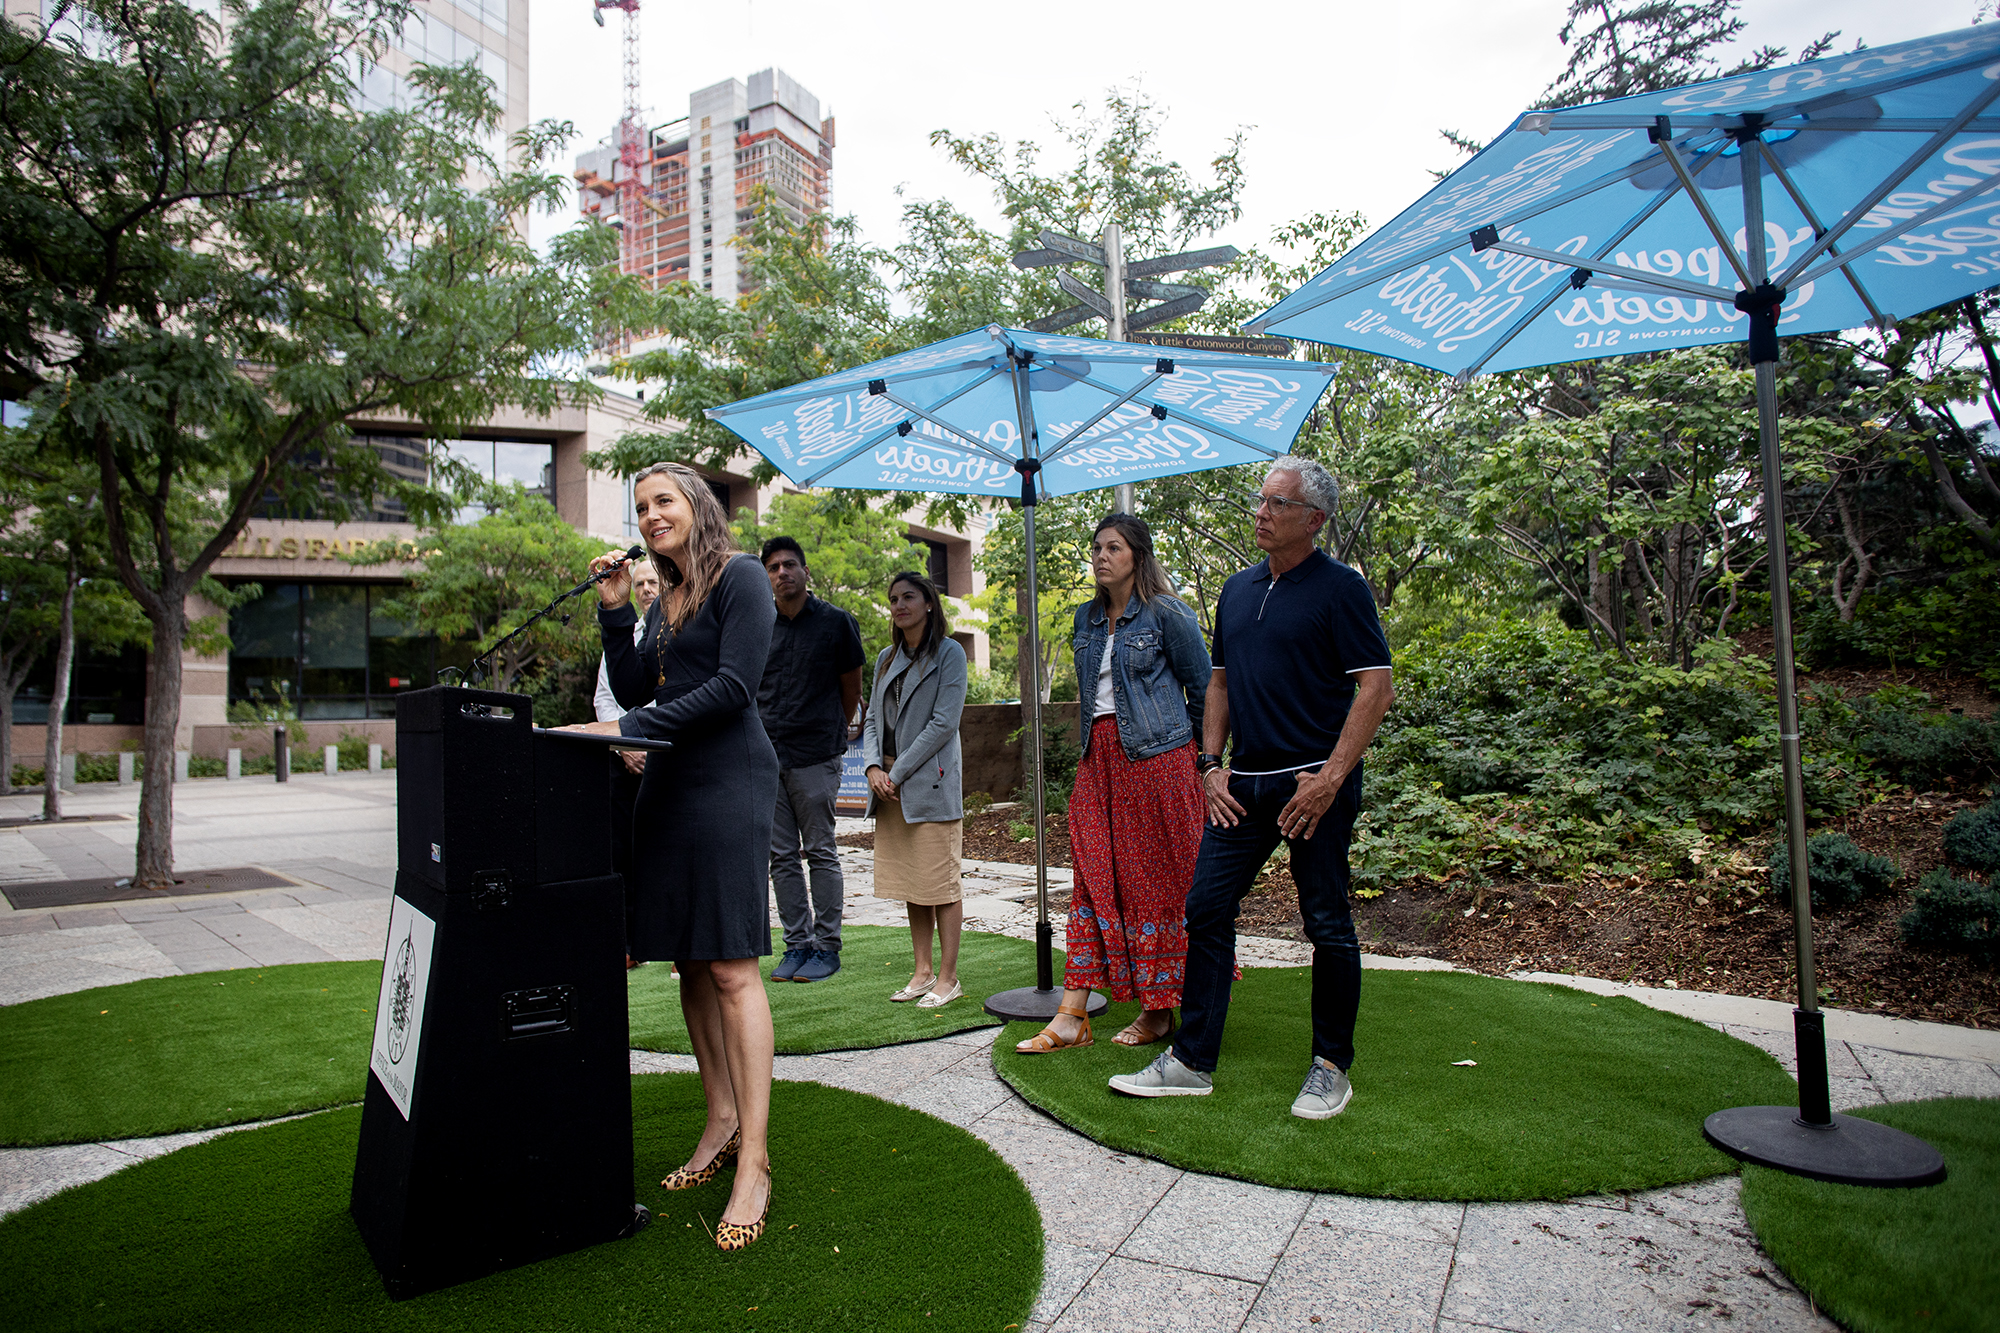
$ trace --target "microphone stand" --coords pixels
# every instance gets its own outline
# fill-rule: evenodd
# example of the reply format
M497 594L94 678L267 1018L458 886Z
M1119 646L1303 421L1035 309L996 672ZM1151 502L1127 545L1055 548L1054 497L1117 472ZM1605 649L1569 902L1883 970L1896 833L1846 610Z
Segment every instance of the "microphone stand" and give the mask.
M486 650L472 658L470 664L475 682L483 679L492 671L492 660L503 648L538 622L552 614L567 601L576 598L617 573L629 567L634 558L628 554L626 558L559 595L548 604ZM443 678L447 671L464 677L456 668L446 667L437 672L438 683L444 683ZM560 616L560 623L567 627L574 615L571 611Z

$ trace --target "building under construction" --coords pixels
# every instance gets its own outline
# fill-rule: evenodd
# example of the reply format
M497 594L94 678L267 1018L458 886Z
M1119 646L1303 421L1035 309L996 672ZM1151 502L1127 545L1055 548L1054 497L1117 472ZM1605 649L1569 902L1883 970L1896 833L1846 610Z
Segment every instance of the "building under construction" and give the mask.
M576 158L580 211L623 228L622 262L625 271L648 278L655 287L688 280L720 299L733 300L746 286L731 239L750 234L754 193L762 185L795 222L829 207L834 120L821 117L819 99L774 67L751 75L747 82L733 78L692 93L687 116L648 130L636 169L620 158L618 130L603 145Z

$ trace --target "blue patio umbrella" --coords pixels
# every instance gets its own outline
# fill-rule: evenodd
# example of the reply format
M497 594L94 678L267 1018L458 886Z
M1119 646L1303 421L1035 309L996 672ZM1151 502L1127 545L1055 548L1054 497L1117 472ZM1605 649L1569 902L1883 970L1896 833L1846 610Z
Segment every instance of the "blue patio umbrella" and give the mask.
M901 354L706 412L752 445L800 487L929 492L1021 500L1024 508L1029 606L1038 607L1034 525L1037 499L1283 456L1335 368L1317 363L1177 350L1168 357L1158 347L989 326ZM1028 691L1036 849L1039 958L1037 984L989 998L987 1011L1008 1019L1053 1018L1059 993L1054 987L1047 882L1039 689ZM1029 660L1039 662L1039 615L1029 615Z
M1942 1158L1920 1141L1830 1111L1823 1024L1815 987L1774 371L1780 335L1874 326L1966 297L2000 281L2000 24L1572 109L1530 112L1441 184L1247 327L1372 352L1460 376L1743 339L1755 366L1764 514L1771 561L1779 727L1796 930L1800 1107L1719 1111L1704 1127L1712 1142L1740 1157L1812 1175L1870 1183L1920 1183L1943 1176Z

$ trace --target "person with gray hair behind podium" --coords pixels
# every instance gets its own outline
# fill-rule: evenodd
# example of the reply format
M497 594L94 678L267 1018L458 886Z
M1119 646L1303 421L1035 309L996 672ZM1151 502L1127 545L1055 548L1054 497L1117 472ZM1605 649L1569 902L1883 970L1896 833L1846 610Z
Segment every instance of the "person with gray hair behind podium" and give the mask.
M612 870L630 880L633 849L632 818L645 765L646 751L624 751L616 753L619 766L613 770ZM634 643L637 647L644 630L643 620L660 591L660 577L650 562L635 564L630 571L632 599L637 616L633 629ZM618 704L610 683L608 657L601 657L594 703L595 716L599 722L616 722L627 711ZM631 894L627 893L627 936L632 935ZM641 964L627 951L626 964L628 971Z

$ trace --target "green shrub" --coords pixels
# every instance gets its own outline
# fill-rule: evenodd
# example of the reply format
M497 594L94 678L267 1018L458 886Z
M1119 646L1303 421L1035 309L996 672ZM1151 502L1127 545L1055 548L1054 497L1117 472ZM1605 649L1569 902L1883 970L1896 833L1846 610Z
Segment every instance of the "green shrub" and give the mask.
M226 776L227 766L225 759L211 758L200 756L189 756L189 778L210 778Z
M29 767L25 765L17 764L12 767L12 784L17 787L39 786L43 781L43 769L39 767Z
M78 784L116 782L118 775L118 760L116 754L95 755L79 753L77 757L76 778Z
M1891 706L1875 705L1872 698L1860 708L1868 728L1859 738L1859 750L1887 775L1904 784L1919 789L1934 787L1951 778L1976 778L1992 774L2000 757L2000 726L1963 716L1907 711Z
M1045 809L1060 810L1066 806L1074 786L1076 771L1083 754L1081 747L1069 740L1069 728L1066 723L1048 727L1046 713L1044 717L1043 753ZM1009 742L1025 745L1029 730L1025 726L1010 734ZM1025 786L1016 793L1016 799L1032 803L1033 791Z
M1966 951L1985 959L2000 958L2000 889L1955 877L1940 869L1924 875L1911 908L1899 921L1899 932L1905 943L1916 946Z
M2000 564L1977 558L1948 576L1943 584L1920 587L1892 583L1864 593L1850 622L1842 622L1830 598L1805 599L1795 620L1797 649L1802 660L1816 666L1843 663L1917 666L1975 673L1991 688L2000 689Z
M1850 906L1866 895L1886 890L1900 874L1893 860L1865 852L1842 833L1820 833L1808 839L1808 876L1813 907L1816 911ZM1771 888L1787 906L1791 901L1791 867L1788 844L1781 827L1779 840L1773 848L1768 863Z
M336 745L339 771L363 770L367 768L369 747L372 741L367 735L343 730Z
M1944 851L1951 861L1966 868L1990 874L2000 870L2000 801L1995 801L1981 808L1962 811L1946 824L1943 837Z
M275 762L272 756L268 753L260 755L248 755L243 758L239 772L244 776L267 775L275 775Z

